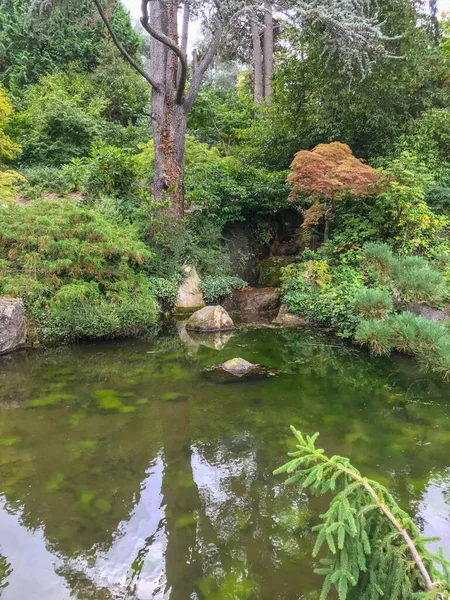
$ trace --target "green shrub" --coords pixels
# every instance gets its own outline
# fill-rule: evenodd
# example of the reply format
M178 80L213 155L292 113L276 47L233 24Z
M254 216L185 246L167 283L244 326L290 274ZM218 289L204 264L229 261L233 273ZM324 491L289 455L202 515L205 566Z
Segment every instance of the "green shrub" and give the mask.
M434 186L429 188L425 192L425 199L427 203L437 215L443 214L448 215L450 214L450 188L448 187Z
M392 296L388 291L384 290L364 288L357 292L354 303L355 311L365 319L374 320L379 320L384 318L393 310L393 300Z
M282 283L282 292L289 311L302 316L309 323L333 327L341 337L351 337L360 319L356 313L354 307L355 296L362 287L362 277L356 270L348 266L335 267L331 272L320 267L318 271L309 262L296 265L290 265L283 270ZM318 272L320 276L321 286L317 281ZM322 264L325 261L317 261Z
M67 176L65 170L58 167L39 165L22 169L22 173L26 181L21 187L22 194L28 198L33 199L39 198L46 193L55 193L59 195L64 195L73 189L72 181Z
M61 201L41 200L24 207L15 205L0 208L0 295L21 296L33 316L40 332L45 338L74 339L81 337L104 337L132 329L134 324L147 325L155 322L157 315L157 305L146 274L150 267L152 254L138 238L136 230L130 226L113 224L91 209L80 207L70 200Z
M421 302L433 304L439 304L444 300L447 294L447 283L443 275L432 269L428 261L421 257L405 257L394 260L393 269L393 285L403 301L407 303L412 302Z
M388 355L393 348L393 343L390 328L387 321L371 320L364 320L359 323L355 333L355 340L362 345L368 346L372 354L377 356Z
M138 334L144 329L155 324L158 312L158 306L153 296L143 296L136 299L129 298L115 302L110 302L103 298L92 301L82 301L65 304L51 305L48 311L32 309L34 320L39 329L43 340L53 342L69 342L87 339L111 338Z
M203 292L206 303L216 303L230 294L233 290L240 289L247 286L247 283L238 277L226 276L213 277L209 276L201 280L200 284L200 288Z
M98 143L93 145L91 153L88 158L74 160L64 168L65 175L80 189L93 198L97 198L103 194L108 194L121 197L131 194L136 191L138 176L138 168L135 156L128 150L112 146L107 146L103 143Z
M387 278L391 276L393 268L394 260L392 249L387 244L375 242L367 242L363 248L363 258L366 265L374 271L375 275L379 278Z
M180 278L170 279L159 277L150 277L149 282L152 293L157 299L169 306L173 306L177 298L179 283L180 283L181 275Z
M437 323L425 319L408 312L404 312L391 317L388 322L391 329L392 339L396 349L407 354L417 355L437 351L440 347L442 340L448 336L444 328Z

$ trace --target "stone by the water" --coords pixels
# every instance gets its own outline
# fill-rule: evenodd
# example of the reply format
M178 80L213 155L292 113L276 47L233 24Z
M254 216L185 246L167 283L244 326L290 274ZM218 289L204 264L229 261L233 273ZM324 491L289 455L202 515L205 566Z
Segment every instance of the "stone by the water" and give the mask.
M234 358L220 365L213 366L205 370L204 373L206 376L219 382L227 382L240 381L244 379L276 376L279 372L267 368L259 364L253 364L242 358Z
M21 299L9 298L0 298L0 354L4 354L15 350L25 345L26 339L26 333L25 310L24 305Z
M191 312L199 309L205 306L203 294L199 286L200 280L194 265L185 265L183 268L186 274L186 277L179 287L175 308L177 312Z
M300 328L305 326L306 322L304 318L298 315L288 312L287 306L284 303L280 308L279 312L276 318L271 322L275 325L286 328Z
M186 324L186 331L206 332L229 331L234 329L234 323L226 310L222 306L218 305L219 306L207 306L191 315Z

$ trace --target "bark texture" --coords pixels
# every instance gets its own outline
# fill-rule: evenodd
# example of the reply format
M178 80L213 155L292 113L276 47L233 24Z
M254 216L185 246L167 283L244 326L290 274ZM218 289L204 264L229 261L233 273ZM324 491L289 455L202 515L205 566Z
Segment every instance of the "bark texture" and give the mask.
M271 82L273 74L274 56L274 38L273 15L273 6L271 2L267 1L264 4L264 96L268 102L273 91Z
M258 24L258 17L256 11L252 11L250 16L251 24L254 71L254 99L256 103L260 103L264 97L263 70L263 59L260 35Z

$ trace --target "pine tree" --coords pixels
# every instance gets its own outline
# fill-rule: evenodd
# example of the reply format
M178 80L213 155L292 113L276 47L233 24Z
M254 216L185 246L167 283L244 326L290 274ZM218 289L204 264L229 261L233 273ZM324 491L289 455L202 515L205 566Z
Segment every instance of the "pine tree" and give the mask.
M299 483L299 493L306 489L316 495L322 495L328 492L333 496L327 512L321 515L321 523L313 529L318 533L312 556L317 557L323 546L327 546L327 556L320 559L320 567L314 570L325 577L320 600L325 600L333 586L337 591L339 600L409 600L413 599L446 600L450 597L450 562L445 559L441 549L437 555L432 555L425 547L432 538L423 538L410 517L398 505L388 490L376 481L366 479L350 463L349 459L339 456L326 457L323 449L315 448L315 442L319 434L303 437L299 431L291 427L298 442L297 451L289 455L293 458L274 473L289 473L288 483Z

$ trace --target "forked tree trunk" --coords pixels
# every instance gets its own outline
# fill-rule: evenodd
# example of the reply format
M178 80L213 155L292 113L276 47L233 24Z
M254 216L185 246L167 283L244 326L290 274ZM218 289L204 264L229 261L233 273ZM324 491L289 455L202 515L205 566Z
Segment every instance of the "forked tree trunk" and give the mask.
M184 173L185 135L186 131L187 115L184 105L175 103L175 98L177 90L178 57L166 45L151 37L151 70L156 80L160 85L159 89L152 87L152 125L155 155L154 168L154 178L152 192L155 200L162 201L166 199L170 200L170 214L177 218L182 218L184 214L184 191L183 187ZM150 2L150 21L153 26L172 39L174 43L178 43L177 20L177 5L173 2L166 7L160 1Z

